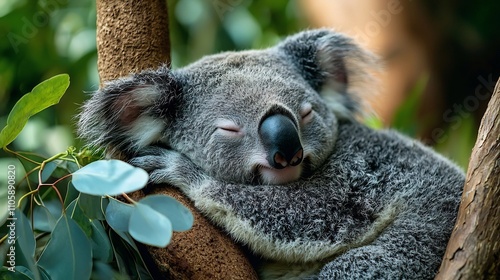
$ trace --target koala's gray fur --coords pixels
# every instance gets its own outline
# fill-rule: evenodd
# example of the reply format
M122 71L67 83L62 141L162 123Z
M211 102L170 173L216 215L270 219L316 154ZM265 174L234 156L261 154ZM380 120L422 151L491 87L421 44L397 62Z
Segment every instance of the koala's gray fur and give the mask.
M263 50L223 53L206 57L181 69L170 70L166 67L134 75L108 83L85 104L79 122L79 134L95 145L104 145L133 157L131 163L147 170L153 183L170 183L180 188L206 216L222 227L237 241L249 247L253 253L261 258L261 277L268 279L431 279L436 273L453 226L464 180L464 173L452 163L421 144L392 131L374 131L354 119L362 92L371 92L369 70L376 66L376 60L343 35L324 29L303 32L288 38L275 47ZM264 119L275 114L285 115L295 126L303 148L303 161L299 165L276 169L269 165L266 148L259 130Z

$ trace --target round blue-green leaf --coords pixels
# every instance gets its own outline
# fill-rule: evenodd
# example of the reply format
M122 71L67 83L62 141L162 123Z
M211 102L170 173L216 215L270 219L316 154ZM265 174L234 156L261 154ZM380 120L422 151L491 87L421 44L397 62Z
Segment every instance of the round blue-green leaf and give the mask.
M98 196L109 195L118 195L122 193L126 193L138 190L144 187L148 181L149 176L143 169L137 168L125 162L118 160L100 160L91 163L73 173L73 177L72 181L75 188L80 192Z
M134 206L124 203L110 197L108 205L105 212L106 220L113 229L118 232L123 232L128 231L129 226L129 222Z
M194 218L190 210L183 205L178 201L170 196L162 195L151 195L144 198L139 201L141 203L149 206L158 212L167 217L168 217L172 225L173 231L185 231L190 229L193 224Z
M172 226L170 220L165 216L159 212L153 209L149 206L141 203L136 203L129 222L129 233L134 239L142 243L159 247L165 247L170 241L172 234Z

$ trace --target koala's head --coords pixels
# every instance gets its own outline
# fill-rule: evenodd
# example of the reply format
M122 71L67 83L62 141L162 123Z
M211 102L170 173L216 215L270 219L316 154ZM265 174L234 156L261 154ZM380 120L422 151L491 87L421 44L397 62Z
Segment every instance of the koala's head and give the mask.
M262 50L223 53L206 57L181 69L169 70L166 66L154 71L148 71L110 82L94 94L84 106L79 120L79 134L93 144L115 149L131 157L145 147L151 145L161 145L184 154L209 175L226 182L283 184L310 174L320 167L333 151L339 119L351 118L358 108L358 93L369 77L368 71L375 66L375 59L343 35L324 29L303 32L288 38L274 47Z

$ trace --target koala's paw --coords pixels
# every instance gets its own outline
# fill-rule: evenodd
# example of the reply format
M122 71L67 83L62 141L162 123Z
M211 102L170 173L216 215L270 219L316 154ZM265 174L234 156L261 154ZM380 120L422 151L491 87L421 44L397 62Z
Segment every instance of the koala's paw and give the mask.
M166 183L183 189L198 184L200 184L204 177L202 173L199 169L190 159L178 152L159 147L149 147L142 150L137 157L130 160L129 163L145 170L149 173L150 177L149 179L150 183L157 184Z

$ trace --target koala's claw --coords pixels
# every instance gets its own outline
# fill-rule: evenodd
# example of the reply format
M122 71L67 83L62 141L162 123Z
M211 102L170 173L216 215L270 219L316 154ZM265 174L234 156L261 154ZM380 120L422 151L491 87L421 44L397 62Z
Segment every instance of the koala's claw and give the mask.
M200 176L196 176L200 172L198 167L193 164L190 160L179 152L158 147L149 147L142 150L137 157L130 160L129 163L145 170L150 174L149 182L155 184L167 183L182 188L189 187L196 183Z
M159 156L143 156L141 157L137 157L130 160L129 161L130 164L137 167L141 168L147 171L148 173L152 171L160 165L158 164L161 160L160 161Z

